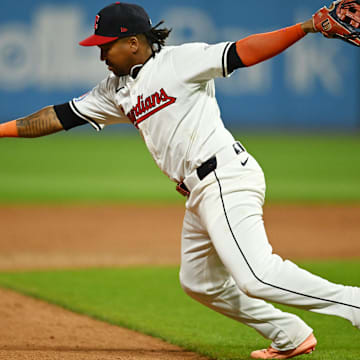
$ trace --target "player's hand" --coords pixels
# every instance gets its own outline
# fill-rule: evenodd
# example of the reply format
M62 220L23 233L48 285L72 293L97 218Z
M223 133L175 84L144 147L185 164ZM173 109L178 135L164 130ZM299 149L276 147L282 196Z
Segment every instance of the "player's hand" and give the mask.
M313 16L313 26L321 32L326 38L335 38L343 40L353 45L360 47L360 0L337 0L332 3L328 9L328 7L324 7L318 10Z

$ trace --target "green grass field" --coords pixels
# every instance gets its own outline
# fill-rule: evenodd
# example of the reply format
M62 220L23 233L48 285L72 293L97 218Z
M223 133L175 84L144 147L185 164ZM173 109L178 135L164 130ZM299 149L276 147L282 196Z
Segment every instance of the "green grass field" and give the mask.
M158 203L183 202L183 198L174 190L175 186L155 165L139 136L113 135L91 133L87 135L65 133L37 139L1 139L0 144L1 163L0 178L0 204L39 203L125 203L142 202ZM293 202L352 203L360 201L360 136L306 136L244 135L238 137L256 158L264 169L267 182L267 202Z
M268 342L251 329L212 311L197 303L182 292L178 279L178 267L145 268L75 270L4 273L0 273L0 285L43 299L79 313L87 314L95 318L143 332L166 340L173 343L216 359L249 359L249 353L256 348L268 346ZM278 306L281 308L298 314L314 328L319 342L318 350L306 359L329 360L359 360L360 333L346 320ZM319 275L324 275L332 281L355 285L360 283L360 262L332 262L300 263L303 267Z
M0 285L37 297L77 312L156 336L186 348L217 359L248 359L251 350L268 346L268 342L250 329L211 311L187 297L180 288L177 268L147 268L70 270L55 271L0 273ZM74 204L138 203L159 204L177 202L181 203L185 200L174 191L175 186L157 169L139 136L84 134L75 132L67 134L61 134L33 140L0 139L1 168L0 173L0 205L39 204ZM244 135L238 137L263 167L267 181L267 201L293 203L360 203L360 138L356 136L304 136ZM331 360L358 360L360 356L360 333L344 320L292 309L315 328L319 342L318 351L306 359ZM360 285L360 262L356 261L302 263L304 267L330 280L351 285Z

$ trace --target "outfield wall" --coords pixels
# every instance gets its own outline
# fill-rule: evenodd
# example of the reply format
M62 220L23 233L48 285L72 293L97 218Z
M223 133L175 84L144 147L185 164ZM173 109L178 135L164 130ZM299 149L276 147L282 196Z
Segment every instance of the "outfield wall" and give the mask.
M236 71L231 78L217 80L217 94L225 123L236 128L245 128L330 129L357 130L360 125L360 66L360 49L342 42L326 40L320 35L307 37L277 58L249 69ZM81 48L76 43L93 31L94 17L98 10L109 3L108 1L90 0L17 1L3 0L1 4L2 18L0 26L0 121L6 121L24 115L48 104L62 103L87 91L106 75L106 67L100 62L98 49ZM251 2L223 0L222 2L206 0L171 1L157 0L148 1L140 0L136 2L146 7L155 25L161 19L166 20L166 25L173 28L170 44L192 41L203 41L211 43L227 40L234 41L255 32L270 31L308 18L318 8L325 4L321 0L278 0L272 3L262 0Z

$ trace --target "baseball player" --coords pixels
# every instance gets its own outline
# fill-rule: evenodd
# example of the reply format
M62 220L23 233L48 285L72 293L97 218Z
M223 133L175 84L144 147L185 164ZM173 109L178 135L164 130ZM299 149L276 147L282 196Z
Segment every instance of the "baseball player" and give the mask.
M331 32L325 33L324 19L331 23L334 9L344 18L345 10L350 8L352 27L348 33L342 29L335 34L357 46L360 39L352 34L360 28L360 1L336 1L331 9L323 8L310 20L272 32L250 36L236 42L224 42L215 44L189 43L178 46L164 46L171 30L159 27L162 22L153 27L145 10L138 5L118 2L103 8L96 16L94 34L79 43L84 46L99 46L101 59L108 67L110 75L86 94L63 104L47 107L31 115L0 125L0 137L38 137L89 123L98 131L113 123L132 123L139 131L157 165L177 186L177 190L187 197L182 233L181 284L186 293L206 306L253 328L272 342L269 348L252 352L251 357L257 359L284 359L314 351L317 342L311 328L297 316L277 309L265 300L344 318L360 329L360 288L334 284L310 273L273 253L265 232L262 215L265 192L264 175L258 163L223 125L215 96L214 77L229 77L236 69L251 66L275 56L310 33L321 31L328 36L334 36Z

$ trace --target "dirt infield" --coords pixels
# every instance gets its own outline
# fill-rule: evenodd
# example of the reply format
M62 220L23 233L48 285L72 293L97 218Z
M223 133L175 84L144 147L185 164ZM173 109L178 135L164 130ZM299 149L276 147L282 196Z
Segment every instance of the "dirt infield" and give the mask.
M181 360L200 360L205 358L148 336L72 313L55 306L8 291L0 290L0 315L3 322L4 318L6 326L0 326L0 359L7 360L22 360L26 359L37 360L49 359L54 360L60 359L71 360L111 360L115 359L138 360L164 360L168 359Z
M0 208L0 270L13 270L99 266L124 266L138 264L179 264L180 254L180 234L184 207L115 207L44 207ZM152 338L71 313L57 307L5 290L0 290L0 316L3 325L0 329L0 359L8 360L17 359L63 359L67 360L94 359L204 359L199 356ZM265 207L264 217L269 238L275 252L290 259L309 258L333 258L360 257L360 206L273 206Z

